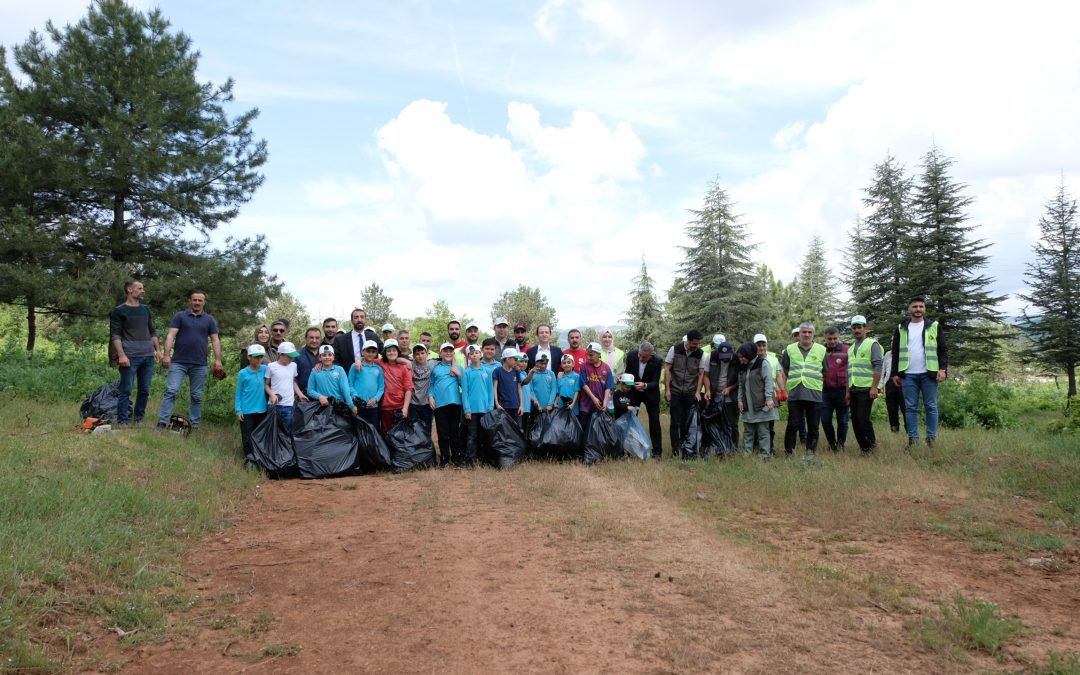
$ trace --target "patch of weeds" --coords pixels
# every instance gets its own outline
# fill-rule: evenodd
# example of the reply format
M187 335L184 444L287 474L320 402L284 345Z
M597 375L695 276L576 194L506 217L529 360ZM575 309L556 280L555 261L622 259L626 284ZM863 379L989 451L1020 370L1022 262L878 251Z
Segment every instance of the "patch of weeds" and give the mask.
M913 628L913 638L924 646L938 651L958 647L966 650L983 652L995 656L1000 655L1004 644L1013 637L1023 633L1025 627L1017 617L999 617L997 604L976 598L966 598L957 592L951 602L941 603L938 616L925 617Z
M843 545L836 548L839 553L851 555L860 555L865 553L868 551L863 547L852 545Z
M215 617L209 626L214 630L232 629L238 627L240 623L239 618L235 615L230 614L220 617Z
M831 532L827 533L820 533L811 537L814 542L825 544L831 543L851 541L852 537L851 536L841 532Z
M337 514L336 511L330 510L332 511L327 511L322 513L323 518L336 518Z
M253 634L265 633L269 630L275 618L273 613L267 609L263 609L252 621L250 627L250 632Z
M351 484L346 484L342 486L342 490L347 491L355 491L359 488L358 487L355 483L349 483Z
M913 594L914 590L892 574L879 573L866 575L861 581L861 585L872 601L887 608L895 610L906 610L909 606L905 598Z
M1073 652L1066 654L1060 654L1052 650L1049 653L1049 661L1045 667L1037 667L1029 672L1039 675L1080 675L1080 653Z
M809 568L810 574L817 578L828 581L843 581L848 579L847 573L839 569L825 565L817 564L812 564Z
M98 666L98 672L103 673L116 673L121 672L124 666L123 662L118 660L112 660L114 661L109 661Z
M299 654L301 650L300 646L288 643L283 643L279 644L273 644L265 646L261 651L261 656L273 658L279 657L294 656Z

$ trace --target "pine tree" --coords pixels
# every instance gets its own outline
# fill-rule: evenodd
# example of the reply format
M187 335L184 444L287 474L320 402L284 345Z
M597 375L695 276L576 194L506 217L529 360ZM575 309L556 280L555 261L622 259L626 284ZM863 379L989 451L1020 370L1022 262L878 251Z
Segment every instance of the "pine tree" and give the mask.
M812 321L820 335L826 326L835 323L839 315L839 309L834 290L835 282L826 260L826 248L820 235L814 234L802 261L794 285L797 298L797 308L802 321Z
M754 265L750 255L758 246L749 242L747 227L733 211L734 205L717 180L708 185L702 208L689 210L693 217L685 230L692 245L682 247L684 260L679 267L681 286L692 298L691 302L682 303L677 314L668 314L679 324L673 327L679 333L695 328L707 334L718 330L726 334L732 341L751 335L766 314L756 293L759 287L753 277Z
M762 264L757 267L756 276L761 286L761 293L764 300L763 304L767 313L754 332L762 332L769 341L770 351L779 352L787 343L791 328L796 326L804 320L799 305L798 294L795 280L787 284L776 279L772 271L768 266Z
M18 119L17 143L0 143L0 166L18 160L26 178L20 186L0 185L0 216L6 228L30 228L33 240L51 240L52 248L21 250L22 262L43 270L47 283L5 275L0 280L0 300L25 304L31 317L36 307L59 314L102 315L113 300L112 290L128 275L141 275L159 289L177 284L205 286L221 299L238 297L235 291L254 292L235 307L215 304L218 317L247 323L265 300L279 291L274 279L261 269L267 247L262 239L233 241L217 251L205 245L210 233L234 218L264 180L259 170L267 156L265 141L254 140L251 124L259 112L253 109L230 118L224 109L233 100L231 80L219 85L197 81L198 54L185 34L173 30L158 10L143 13L118 0L99 0L79 22L60 29L48 22L44 37L36 32L12 51L19 78L0 59L0 127ZM232 288L217 290L223 281Z
M378 283L374 282L361 291L361 307L366 311L366 324L378 331L384 323L389 323L400 329L402 321L392 310L393 298L387 295L383 288Z
M987 266L988 258L983 252L989 245L980 240L970 239L972 227L966 224L969 218L966 211L973 199L964 195L964 186L954 181L947 173L953 162L934 146L924 157L920 179L914 190L912 205L914 226L903 257L904 269L908 275L908 292L926 296L930 315L945 327L950 347L950 362L957 365L992 360L1000 335L976 325L980 320L992 325L1001 325L994 308L1003 298L989 294L990 278L979 272Z
M911 248L910 241L912 236L911 197L913 182L893 156L887 155L884 161L874 167L873 183L865 190L863 204L867 211L865 218L858 222L849 244L848 255L847 281L851 292L853 314L863 314L872 328L884 336L903 316L910 296L922 291L914 291L909 287L908 278L911 272L907 255Z
M556 327L556 312L539 289L520 284L514 290L503 292L491 307L491 314L492 324L497 317L505 317L511 326L523 321L529 332L534 332L537 325L541 323Z
M619 337L625 348L636 349L644 341L655 343L661 336L661 329L664 319L663 310L654 292L654 283L647 270L644 255L642 261L639 275L634 278L631 293L631 305L625 317L627 328Z
M1034 247L1035 262L1027 264L1027 280L1031 292L1019 296L1035 308L1036 312L1029 316L1025 308L1020 324L1031 340L1032 350L1040 359L1064 370L1068 379L1068 397L1077 395L1076 369L1080 359L1080 226L1077 222L1077 202L1069 196L1063 179L1054 198L1046 203L1046 212L1039 220L1040 236Z

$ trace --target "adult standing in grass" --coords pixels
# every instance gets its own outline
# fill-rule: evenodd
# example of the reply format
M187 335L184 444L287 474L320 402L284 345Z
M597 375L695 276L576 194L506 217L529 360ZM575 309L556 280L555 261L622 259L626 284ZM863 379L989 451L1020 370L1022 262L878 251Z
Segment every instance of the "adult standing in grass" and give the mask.
M884 385L885 398L890 428L894 434L900 431L900 417L903 406L903 399L901 390L893 381L891 369L892 357L892 350L890 349L884 352L882 366L881 381Z
M626 356L626 372L636 376L635 387L648 414L650 436L653 447L653 458L660 460L662 453L662 435L660 419L660 376L662 368L661 359L656 355L653 344L645 340L637 350L629 351Z
M945 381L948 354L943 332L938 321L926 318L926 304L924 296L916 296L909 301L908 310L909 317L898 325L892 339L892 370L894 383L902 389L905 406L905 422L909 447L919 441L918 420L918 403L921 395L924 407L926 440L928 445L934 444L938 428L938 383Z
M842 450L846 444L849 418L848 392L849 366L848 346L841 341L839 329L830 325L824 331L826 353L820 422L830 449L834 451ZM833 427L834 413L836 424L835 431Z
M214 371L222 371L222 359L218 325L213 316L205 312L206 294L203 290L194 290L189 295L189 308L174 315L170 323L161 362L168 370L165 392L157 426L159 430L165 429L169 422L177 394L185 378L189 379L190 401L189 415L192 431L198 429L201 419L203 392L207 376L208 340L214 351Z
M116 422L120 425L129 424L130 398L133 381L137 382L137 395L134 410L134 422L142 422L148 400L155 362L160 359L160 349L150 308L140 303L145 293L144 285L141 281L130 279L124 283L125 302L115 307L110 314L110 340L119 365L120 383Z
M691 410L701 399L701 390L699 386L699 377L700 365L704 355L701 345L703 338L702 333L695 328L687 332L685 341L682 341L670 348L665 358L664 373L665 396L670 408L670 435L672 456L676 457L688 425Z
M864 453L872 451L876 444L876 438L871 416L873 402L878 398L883 360L881 345L873 338L867 336L866 318L860 314L851 318L851 326L854 337L854 341L849 350L849 386L848 390L852 427L859 447Z
M781 360L788 399L789 413L784 442L786 455L793 454L800 428L805 424L806 434L805 444L807 451L812 453L816 451L819 432L819 410L822 399L824 364L826 351L823 345L814 342L815 326L808 321L799 326L799 341L789 344L783 353Z

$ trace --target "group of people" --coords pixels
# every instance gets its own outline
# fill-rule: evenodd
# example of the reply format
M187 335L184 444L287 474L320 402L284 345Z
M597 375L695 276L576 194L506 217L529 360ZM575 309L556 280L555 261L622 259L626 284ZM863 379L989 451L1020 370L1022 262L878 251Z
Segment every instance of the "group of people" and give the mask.
M851 317L852 344L842 342L837 327L826 328L824 344L815 342L815 327L807 321L791 331L792 340L777 355L769 351L769 340L761 333L737 346L718 333L707 346L700 330L692 329L661 358L649 341L628 352L615 347L613 331L601 329L598 342L584 343L580 329L568 330L565 350L554 343L551 325L535 326L533 343L523 322L512 327L503 316L494 321L494 336L482 340L478 324L450 321L437 350L431 333L422 332L414 345L410 333L385 323L378 332L366 325L367 313L358 307L350 315L351 329L340 331L334 317L306 329L302 347L287 341L288 324L283 320L256 329L254 342L240 353L243 366L237 376L235 407L245 451L249 451L251 433L271 408L289 423L296 401L317 401L323 406L343 404L386 434L399 417L416 418L437 435L441 465L473 463L481 443L480 420L495 409L515 417L526 434L541 412L570 407L586 429L591 415L606 410L617 417L645 407L655 458L662 457L660 396L669 404L671 454L677 455L694 409L710 401L724 413L737 447L742 420L742 450L771 456L781 402L790 408L783 440L785 453L792 454L800 441L810 453L817 449L819 423L832 450L846 446L849 416L859 449L870 453L877 444L870 411L884 384L892 430L898 431L901 408L910 445L918 442L918 401L924 404L926 441L932 444L937 434L937 384L946 377L947 351L941 324L926 317L925 298L912 298L907 317L896 327L888 351L871 336L864 316ZM217 323L205 310L206 294L200 289L189 294L189 308L172 316L164 346L159 345L149 308L140 303L145 289L139 280L125 283L126 300L110 314L110 338L122 378L117 424L143 419L155 361L169 369L158 427L167 426L180 385L188 378L191 392L190 421L193 430L199 427L210 346L214 353L214 373L223 370ZM128 403L134 382L139 385L133 415Z

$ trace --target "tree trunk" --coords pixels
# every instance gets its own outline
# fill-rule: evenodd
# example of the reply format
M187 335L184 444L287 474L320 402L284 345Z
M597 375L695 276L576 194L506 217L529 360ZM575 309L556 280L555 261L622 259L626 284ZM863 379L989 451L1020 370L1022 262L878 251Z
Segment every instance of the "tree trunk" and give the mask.
M28 359L33 357L32 356L36 341L36 315L34 301L28 297L27 306L27 337L26 348Z
M1066 369L1068 380L1068 390L1067 395L1070 400L1077 395L1076 368L1076 364L1071 363L1067 365Z

